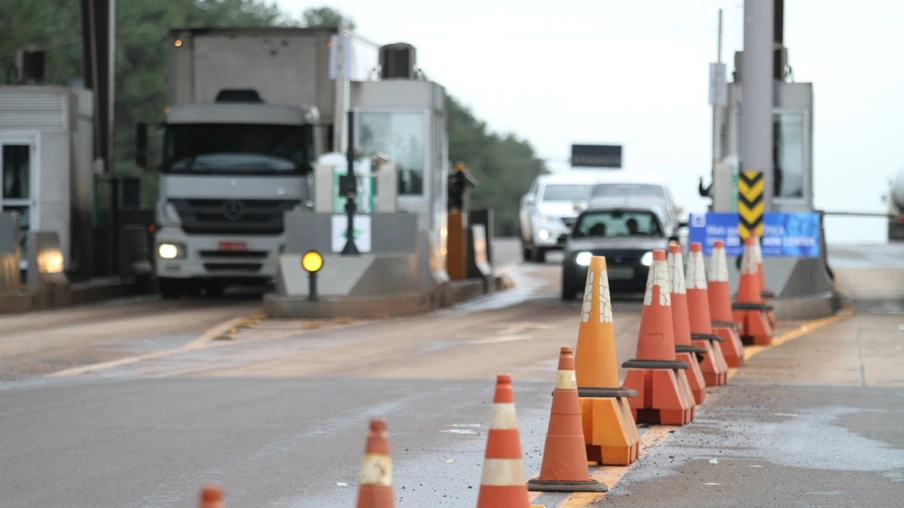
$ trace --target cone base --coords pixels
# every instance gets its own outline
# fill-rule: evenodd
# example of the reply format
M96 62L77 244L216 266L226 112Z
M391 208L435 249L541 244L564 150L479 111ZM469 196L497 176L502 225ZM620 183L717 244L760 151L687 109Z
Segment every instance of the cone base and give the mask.
M706 382L700 367L696 354L689 352L680 352L676 354L678 359L687 362L690 366L686 373L691 390L696 404L699 405L703 403L705 399L705 392ZM705 352L705 348L699 348Z
M708 352L699 363L700 369L707 386L721 386L726 384L728 380L728 372L729 368L724 355L721 342L717 341L694 341L694 344L705 348Z
M359 493L356 504L356 508L395 508L394 500L393 489L391 486L375 485L361 485L359 488Z
M594 480L578 482L532 479L527 484L529 491L538 492L608 492L608 485Z
M638 459L640 438L628 400L624 398L580 398L583 431L587 460L592 461L600 465L630 465Z
M768 323L765 312L756 310L742 310L740 311L735 311L733 315L734 320L742 323L742 330L740 334L743 343L760 346L771 345L773 333L772 327Z
M721 346L724 356L726 362L729 367L740 367L745 363L744 350L744 346L738 333L733 326L720 326L713 328L713 332L723 339Z
M637 390L640 396L629 401L635 421L639 423L674 425L683 425L691 422L694 416L695 402L685 371L677 369L630 369L625 379L625 386Z
M529 496L527 488L525 484L520 485L504 486L482 485L480 487L476 508L523 508L529 506Z

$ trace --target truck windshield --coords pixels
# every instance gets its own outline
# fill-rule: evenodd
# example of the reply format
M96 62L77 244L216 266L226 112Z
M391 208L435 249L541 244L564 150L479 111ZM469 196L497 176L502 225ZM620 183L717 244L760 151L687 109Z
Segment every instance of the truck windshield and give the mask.
M299 172L308 154L306 148L311 145L305 138L305 131L301 126L287 125L221 124L179 124L167 126L164 153L165 158L164 171L171 172L264 174L269 173Z

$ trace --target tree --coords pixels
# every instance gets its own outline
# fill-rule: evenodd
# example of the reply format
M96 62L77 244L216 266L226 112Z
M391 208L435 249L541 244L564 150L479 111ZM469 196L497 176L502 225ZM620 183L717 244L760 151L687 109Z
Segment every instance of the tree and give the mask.
M337 10L329 7L324 6L305 9L302 15L303 26L310 28L330 28L334 29L339 27L340 23L344 21L347 29L350 31L354 31L356 27L355 23L352 19L345 16Z

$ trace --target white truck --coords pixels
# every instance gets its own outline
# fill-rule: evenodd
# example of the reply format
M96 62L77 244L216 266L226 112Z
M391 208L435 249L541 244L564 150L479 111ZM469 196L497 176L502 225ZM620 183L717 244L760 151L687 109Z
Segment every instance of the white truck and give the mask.
M169 40L169 103L166 114L158 200L156 206L155 267L160 295L167 298L202 290L209 294L219 293L229 284L270 283L276 275L276 258L285 247L284 212L310 207L311 174L319 154L334 150L333 136L335 83L330 76L330 45L335 29L265 28L171 29ZM136 156L139 165L146 164L146 127L139 123Z
M888 242L904 241L904 169L898 173L895 179L890 182L890 190L886 199L888 206Z

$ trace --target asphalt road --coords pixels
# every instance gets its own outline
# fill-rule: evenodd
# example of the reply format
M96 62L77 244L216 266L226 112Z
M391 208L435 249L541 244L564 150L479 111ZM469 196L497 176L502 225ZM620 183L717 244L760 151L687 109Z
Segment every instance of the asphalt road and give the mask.
M197 340L226 319L257 312L260 300L246 299L116 302L95 307L0 318L0 363L0 437L0 507L175 507L196 505L198 488L207 481L224 484L228 506L318 507L353 506L369 417L385 416L389 423L394 486L399 506L475 506L496 373L512 373L527 474L539 471L559 346L575 344L581 303L558 301L558 270L554 256L545 266L514 264L509 271L518 288L425 316L399 320L345 323L269 320L236 333L233 341ZM902 361L900 349L904 317L891 314L880 326L875 316L849 320L759 354L727 386L713 390L692 424L679 429L631 470L605 500L606 504L690 506L847 505L850 498L875 507L901 497L904 433L900 424ZM615 321L618 363L634 355L640 301L616 301ZM500 265L516 261L516 243L496 243ZM550 508L565 496L543 495L538 499Z

